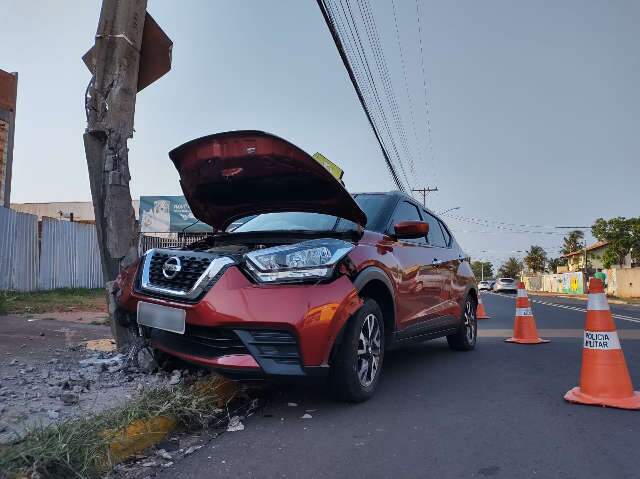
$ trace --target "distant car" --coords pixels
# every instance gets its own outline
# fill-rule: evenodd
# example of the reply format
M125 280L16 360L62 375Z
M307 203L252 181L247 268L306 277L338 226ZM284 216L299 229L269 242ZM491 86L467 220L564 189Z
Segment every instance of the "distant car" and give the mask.
M480 281L478 284L478 288L481 292L483 290L490 291L492 287L492 285L490 281Z
M493 290L496 292L513 293L517 293L517 283L514 279L510 278L498 278L493 286Z

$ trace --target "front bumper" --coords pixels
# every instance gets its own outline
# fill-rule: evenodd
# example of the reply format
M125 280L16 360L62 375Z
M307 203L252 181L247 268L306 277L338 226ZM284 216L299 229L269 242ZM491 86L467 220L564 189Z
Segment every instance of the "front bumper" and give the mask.
M145 328L152 346L185 360L234 375L265 376L306 376L326 373L332 348L346 321L363 304L349 278L341 275L330 283L304 284L259 285L252 282L237 267L231 266L199 302L190 304L143 294L133 289L133 277L123 283L118 306L135 315L138 301L144 301L184 309L186 313L186 328L184 336L151 328Z

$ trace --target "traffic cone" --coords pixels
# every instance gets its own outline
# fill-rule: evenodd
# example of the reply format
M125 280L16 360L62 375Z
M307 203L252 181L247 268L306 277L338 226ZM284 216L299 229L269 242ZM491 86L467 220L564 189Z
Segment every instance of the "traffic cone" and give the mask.
M640 409L640 392L634 391L613 318L604 291L602 280L597 278L591 278L589 284L589 290L586 321L584 331L584 337L580 385L567 392L564 397L567 401L583 404L607 406L625 409Z
M476 311L476 318L477 320L481 320L490 319L490 316L486 313L481 297L481 295L478 295L478 303Z
M537 329L534 317L532 313L526 290L523 282L519 282L518 285L516 303L516 311L514 327L514 336L504 340L507 342L526 344L539 344L549 342L549 340L545 340L538 337Z

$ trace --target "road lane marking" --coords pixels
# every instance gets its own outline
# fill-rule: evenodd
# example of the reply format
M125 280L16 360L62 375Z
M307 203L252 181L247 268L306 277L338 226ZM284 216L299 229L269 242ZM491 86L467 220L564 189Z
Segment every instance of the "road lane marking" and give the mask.
M554 303L533 299L529 298L530 302L564 309L571 310L578 312L586 313L587 309L574 306ZM612 314L613 318L636 323L640 323L640 318L618 314ZM491 292L484 292L496 296L513 299L515 300L515 297L508 295Z
M539 336L547 338L571 338L584 340L584 335L585 331L582 329L550 329L544 328L538 330ZM486 338L507 338L513 335L513 329L483 329L478 329L478 336ZM640 340L640 329L621 329L617 331L619 338L626 341L633 340Z

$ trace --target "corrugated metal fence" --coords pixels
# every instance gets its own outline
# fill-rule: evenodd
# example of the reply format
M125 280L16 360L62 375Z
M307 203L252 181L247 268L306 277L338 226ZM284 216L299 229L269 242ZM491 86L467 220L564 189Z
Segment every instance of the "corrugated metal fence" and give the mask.
M64 221L46 217L42 217L41 230L39 234L37 216L0 207L0 290L26 291L47 290L62 288L103 288L103 281L99 249L95 225ZM163 248L188 245L207 236L207 233L168 233L155 235L141 235L139 242L140 254L151 248Z
M96 288L104 286L95 226L56 220L51 218L43 218L41 235L38 234L38 216L17 212L0 206L0 290L31 291L38 289L45 290L67 287L80 288Z
M61 288L97 288L103 285L102 273L96 229L94 225L61 221L50 218L44 217L42 221L40 265L38 285L38 289L45 290Z
M37 216L24 213L18 213L10 209L0 207L0 290L32 291L37 288L38 268L38 220Z

